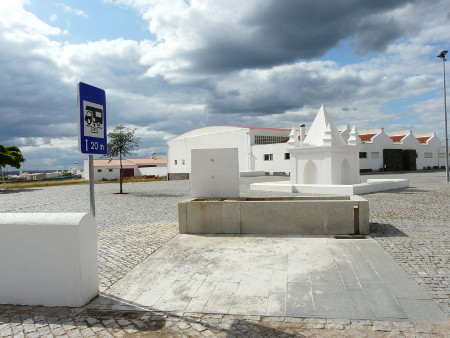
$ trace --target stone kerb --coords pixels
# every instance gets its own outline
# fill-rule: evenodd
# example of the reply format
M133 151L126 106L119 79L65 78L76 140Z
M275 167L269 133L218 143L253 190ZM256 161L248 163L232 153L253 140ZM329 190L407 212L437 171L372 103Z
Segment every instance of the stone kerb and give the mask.
M98 257L97 246L97 231L95 219L92 215L80 213L19 213L1 213L0 218L0 304L38 305L53 306L69 306L76 307L85 305L99 293Z

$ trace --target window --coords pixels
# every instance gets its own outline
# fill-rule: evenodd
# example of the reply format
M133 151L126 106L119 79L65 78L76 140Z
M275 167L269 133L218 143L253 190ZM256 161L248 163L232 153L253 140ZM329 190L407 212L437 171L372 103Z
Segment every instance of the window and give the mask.
M174 164L177 165L177 160L174 160Z
M113 169L109 169L109 172L113 172Z
M182 160L182 165L185 165L185 159Z
M379 152L372 152L371 154L371 158L374 159L379 159Z
M288 141L289 139L288 137L282 136L269 136L255 135L255 143L256 145L261 144L268 144L283 143Z
M367 158L367 152L359 152L359 158Z
M273 159L273 154L264 154L264 161L272 161Z
M284 159L287 160L291 159L290 158L290 153L285 153L284 155Z
M433 158L433 153L429 152L425 152L424 154L424 158Z
M102 172L102 169L99 169L96 171L101 172Z

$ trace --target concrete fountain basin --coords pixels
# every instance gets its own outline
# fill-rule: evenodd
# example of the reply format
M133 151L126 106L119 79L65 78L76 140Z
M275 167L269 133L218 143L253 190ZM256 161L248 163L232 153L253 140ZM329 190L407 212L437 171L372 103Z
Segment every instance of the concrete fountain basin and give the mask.
M287 197L232 198L208 199L195 198L182 201L178 203L179 223L179 232L190 234L281 234L304 235L334 235L369 234L369 204L367 200L357 195L351 196L309 196Z

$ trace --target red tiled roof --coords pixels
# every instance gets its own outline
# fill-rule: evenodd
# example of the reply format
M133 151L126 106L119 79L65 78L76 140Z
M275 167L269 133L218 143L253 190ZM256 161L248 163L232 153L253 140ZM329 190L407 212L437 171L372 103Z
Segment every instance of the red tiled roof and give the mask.
M407 135L401 135L397 136L390 136L390 137L393 141L394 142L401 142L401 140Z
M427 143L427 142L431 137L432 136L429 136L425 137L419 137L416 139L420 142L419 143L423 144Z
M118 159L98 159L94 160L94 165L95 167L102 166L100 167L105 167L114 166L112 167L120 166L120 160ZM135 164L126 159L122 159L122 165L125 166L135 166Z
M378 134L363 134L358 136L360 137L360 138L362 142L364 142L371 141L374 136Z
M167 163L167 159L165 158L129 158L128 160L138 165L144 165L159 164L163 164Z

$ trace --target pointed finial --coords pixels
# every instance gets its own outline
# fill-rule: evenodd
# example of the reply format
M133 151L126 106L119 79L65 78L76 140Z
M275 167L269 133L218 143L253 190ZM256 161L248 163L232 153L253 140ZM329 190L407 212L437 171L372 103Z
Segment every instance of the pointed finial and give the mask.
M289 135L289 139L287 143L288 143L289 146L294 146L295 144L295 128L294 125Z
M347 142L349 146L350 145L354 146L358 146L361 144L361 140L357 132L356 127L357 126L353 126L349 134L349 138Z

